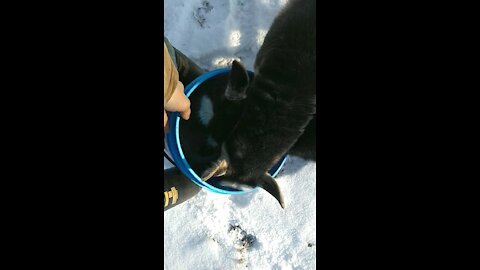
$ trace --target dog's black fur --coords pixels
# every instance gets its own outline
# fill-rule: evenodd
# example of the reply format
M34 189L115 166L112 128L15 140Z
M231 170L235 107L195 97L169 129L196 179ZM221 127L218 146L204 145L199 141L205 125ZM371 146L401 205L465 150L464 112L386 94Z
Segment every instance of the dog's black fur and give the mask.
M221 145L226 139L239 119L244 107L244 100L232 101L225 98L225 92L230 80L231 74L226 73L215 77L206 81L199 85L189 98L190 99L192 112L189 121L180 121L180 139L185 157L193 170L201 175L211 164L211 162L219 158L221 151ZM203 97L207 97L212 102L214 115L208 125L204 125L201 120L202 110L201 105ZM216 146L213 146L207 143L208 137L215 142Z
M238 62L234 62L225 96L230 102L241 102L242 115L222 146L220 157L215 164L205 171L203 175L204 181L214 176L224 176L220 178L222 185L236 187L242 186L261 187L273 195L284 208L284 203L277 183L267 172L287 152L315 160L315 143L316 127L315 123L316 105L316 0L291 0L275 19L256 58L254 79L250 82L244 68Z

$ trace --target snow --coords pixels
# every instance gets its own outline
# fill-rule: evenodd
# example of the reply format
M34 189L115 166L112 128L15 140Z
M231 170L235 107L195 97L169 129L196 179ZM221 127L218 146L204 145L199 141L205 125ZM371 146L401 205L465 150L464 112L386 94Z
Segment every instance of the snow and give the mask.
M180 270L187 269L316 269L316 163L291 156L287 161L282 172L276 177L283 193L286 206L283 210L274 198L261 188L242 195L222 195L203 190L197 196L182 204L164 212L164 269ZM239 59L249 70L253 70L255 56L275 16L288 0L165 0L164 5L164 34L170 42L202 67L210 70L228 65L234 59ZM164 160L164 169L172 166Z

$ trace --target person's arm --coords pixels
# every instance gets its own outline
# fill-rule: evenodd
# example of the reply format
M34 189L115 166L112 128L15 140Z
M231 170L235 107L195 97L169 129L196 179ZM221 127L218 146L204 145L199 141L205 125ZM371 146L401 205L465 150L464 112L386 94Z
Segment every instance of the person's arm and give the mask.
M164 42L164 126L165 128L168 118L166 111L176 112L180 112L182 118L188 120L191 112L190 107L190 102L184 93L183 84L179 81L178 72L173 62L170 57L166 44Z
M166 45L164 42L164 107L169 101L173 95L179 81L179 77L178 72L171 58Z

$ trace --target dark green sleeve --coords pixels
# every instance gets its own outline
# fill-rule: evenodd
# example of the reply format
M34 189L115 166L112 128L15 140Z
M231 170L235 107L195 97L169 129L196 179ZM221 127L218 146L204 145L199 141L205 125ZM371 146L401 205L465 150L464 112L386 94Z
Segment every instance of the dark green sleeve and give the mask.
M175 54L175 50L174 48L165 36L164 37L164 41L167 47L167 49L169 53L173 63L174 63L178 71L178 65L177 60Z
M179 74L179 79L185 86L198 77L207 71L201 68L194 62L180 51L173 46L164 35L164 41L167 47L167 49L172 59L172 60L176 67Z

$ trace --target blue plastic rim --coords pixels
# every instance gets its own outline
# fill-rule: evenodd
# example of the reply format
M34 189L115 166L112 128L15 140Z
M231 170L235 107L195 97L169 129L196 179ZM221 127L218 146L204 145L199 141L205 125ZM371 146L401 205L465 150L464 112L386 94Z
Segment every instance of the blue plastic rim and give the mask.
M184 175L199 186L215 193L224 194L242 194L250 191L254 189L245 191L243 190L228 190L219 188L201 180L201 177L196 172L192 170L185 157L182 149L179 135L180 115L177 111L170 114L168 119L170 127L170 132L166 134L167 148L172 158L175 162L177 167L181 170ZM223 68L204 73L186 86L184 92L188 98L202 83L211 78L222 74L230 72L231 68ZM281 158L281 159L274 167L270 169L269 173L273 178L278 174L285 163L287 159L287 154ZM253 74L250 70L249 74Z

